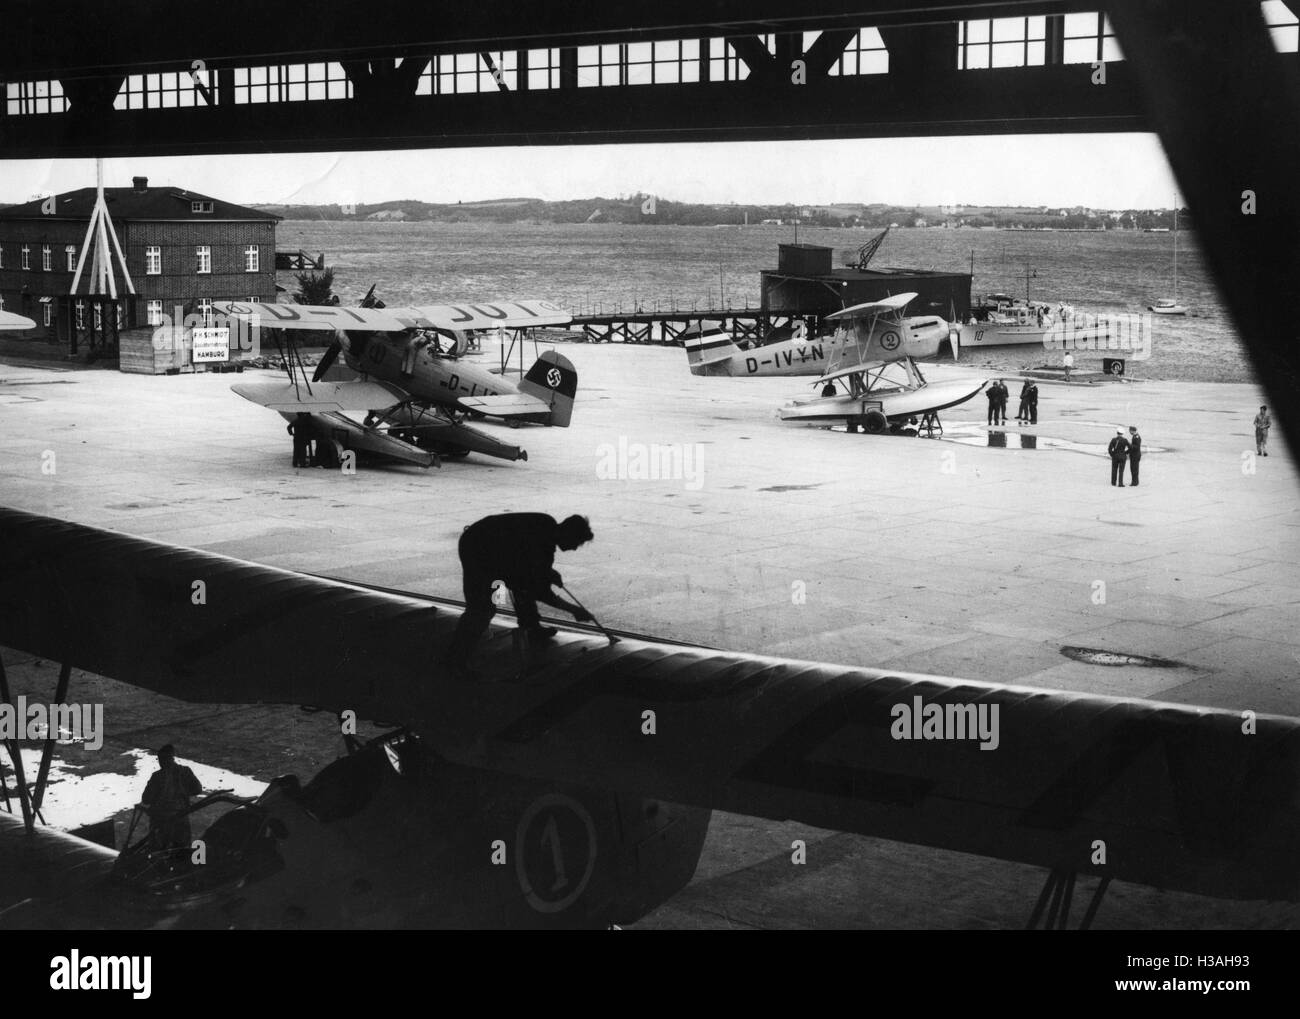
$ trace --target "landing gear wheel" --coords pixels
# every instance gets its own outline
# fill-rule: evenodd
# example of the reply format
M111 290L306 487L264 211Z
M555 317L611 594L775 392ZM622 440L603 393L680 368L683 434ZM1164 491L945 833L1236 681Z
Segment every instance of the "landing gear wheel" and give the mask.
M881 411L873 409L866 414L863 419L863 427L866 432L872 434L879 434L885 431L889 426L888 418Z

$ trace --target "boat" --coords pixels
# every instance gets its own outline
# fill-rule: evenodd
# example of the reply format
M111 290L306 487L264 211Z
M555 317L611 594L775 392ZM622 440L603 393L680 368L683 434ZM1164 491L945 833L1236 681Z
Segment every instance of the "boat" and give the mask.
M1044 345L1044 338L1073 316L1073 307L1064 304L1052 305L1041 301L1018 300L1006 294L991 294L984 297L982 302L973 307L968 322L953 326L960 334L961 348L1025 345Z
M1188 309L1177 301L1177 289L1178 279L1177 264L1178 242L1178 214L1177 201L1175 200L1173 233L1174 237L1173 274L1173 298L1158 299L1154 305L1148 305L1149 310L1155 314L1166 315L1188 315Z

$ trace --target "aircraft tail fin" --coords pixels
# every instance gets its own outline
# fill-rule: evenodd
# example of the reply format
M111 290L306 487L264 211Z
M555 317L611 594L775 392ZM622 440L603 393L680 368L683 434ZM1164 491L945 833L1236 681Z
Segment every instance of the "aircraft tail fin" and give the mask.
M725 363L741 353L728 332L719 328L685 335L682 340L687 353L690 372L695 375L707 375L724 374Z
M545 423L560 427L569 427L577 386L577 373L570 361L562 355L551 349L542 353L519 384L519 392L540 400L549 406L550 411Z

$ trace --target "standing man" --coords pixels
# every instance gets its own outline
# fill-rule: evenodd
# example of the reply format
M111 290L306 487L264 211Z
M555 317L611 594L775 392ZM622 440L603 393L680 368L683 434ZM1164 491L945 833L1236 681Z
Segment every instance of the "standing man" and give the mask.
M1064 381L1069 382L1074 365L1073 352L1067 349L1064 355L1063 361L1064 375Z
M1031 385L1030 380L1024 379L1022 383L1022 387L1019 398L1019 403L1016 418L1017 422L1028 422L1029 418L1029 401L1028 396Z
M1141 437L1135 425L1129 427L1129 458L1131 486L1136 488L1139 484L1139 468L1141 456Z
M996 379L994 383L986 388L986 396L988 400L988 406L987 425L995 425L997 422L999 394L999 383Z
M1029 413L1029 420L1031 424L1037 424L1037 411L1039 395L1039 390L1035 382L1031 380L1028 386L1027 393Z
M513 513L485 517L465 528L459 542L459 555L462 565L465 608L446 654L445 663L463 678L469 676L468 659L475 643L485 631L496 609L492 600L493 581L502 580L513 597L519 627L534 645L550 640L557 631L541 625L536 602L540 601L569 613L580 623L592 619L589 613L552 592L552 586L563 586L561 576L552 568L556 549L572 551L593 538L587 518L575 515L558 524L552 516L536 513Z
M1129 448L1129 444L1124 437L1123 429L1117 429L1116 436L1109 442L1108 453L1111 459L1111 482L1112 486L1124 487L1123 476Z
M149 778L140 802L150 818L150 836L159 850L180 850L185 855L190 851L192 834L188 813L191 796L202 795L202 786L190 768L176 764L173 745L167 743L156 752L160 768Z
M1269 430L1271 426L1271 418L1265 405L1261 405L1258 413L1254 420L1255 436L1258 455L1267 456L1267 445Z

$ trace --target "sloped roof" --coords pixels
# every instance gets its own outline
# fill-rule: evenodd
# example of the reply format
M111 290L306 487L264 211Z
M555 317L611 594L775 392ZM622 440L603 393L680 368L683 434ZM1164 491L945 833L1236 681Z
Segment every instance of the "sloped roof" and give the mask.
M128 187L104 188L108 212L114 221L192 221L237 220L278 221L283 217L252 209L172 186L150 186L143 189ZM40 199L0 209L0 220L29 218L88 221L95 202L96 190L93 186L56 195L55 212L43 215L42 207L49 199ZM212 212L191 212L191 203L196 201L212 202Z

